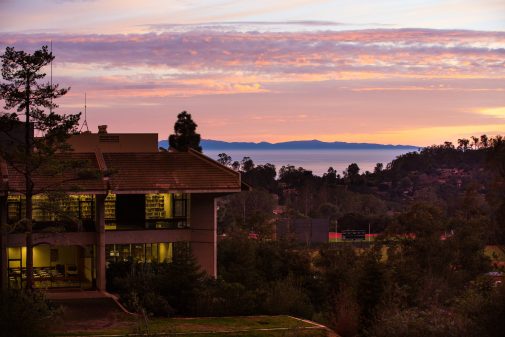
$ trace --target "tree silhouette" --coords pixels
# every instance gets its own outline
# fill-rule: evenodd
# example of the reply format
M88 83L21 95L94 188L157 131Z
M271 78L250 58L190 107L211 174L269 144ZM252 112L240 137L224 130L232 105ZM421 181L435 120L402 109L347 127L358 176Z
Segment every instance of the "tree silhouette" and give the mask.
M377 163L374 169L374 173L377 173L375 174L382 172L382 171L384 167L383 163Z
M200 145L200 141L201 139L200 134L196 133L197 124L192 120L191 114L187 113L186 111L182 111L182 112L178 114L176 123L174 125L174 134L169 135L169 147L178 151L187 151L191 148L197 151L202 152L202 148Z
M465 138L461 138L463 139L458 139L458 148L459 150L466 151L468 148L470 142L471 141Z
M348 167L344 172L344 177L348 179L349 183L352 185L356 183L359 177L360 168L359 167L356 163L353 163L348 166Z
M254 162L253 161L250 157L243 157L242 161L241 162L241 167L243 172L248 172L252 170L255 166Z
M217 155L219 157L216 161L223 165L229 167L232 165L232 157L228 155L225 153L221 153Z
M479 145L479 137L471 136L472 141L473 143L472 145L474 149L478 149Z
M77 130L80 114L68 115L57 114L52 110L59 107L52 101L68 93L69 88L59 88L59 86L40 82L46 75L43 71L43 67L49 64L55 58L48 50L47 45L31 54L21 51L17 51L12 47L7 47L4 54L0 56L2 60L2 77L4 82L0 84L0 97L5 103L4 109L17 112L2 112L0 118L0 133L3 137L4 146L0 146L0 157L8 163L24 176L25 184L25 192L26 203L24 219L26 238L26 269L27 273L26 288L33 288L33 245L32 230L33 196L35 192L35 186L32 175L42 167L55 162L55 155L70 149L65 140ZM24 133L24 137L11 137L15 131ZM24 122L20 120L18 113L25 114ZM33 138L34 128L37 132L37 138Z
M480 144L483 146L481 147L487 148L489 144L489 140L487 135L485 134L484 134L480 136Z

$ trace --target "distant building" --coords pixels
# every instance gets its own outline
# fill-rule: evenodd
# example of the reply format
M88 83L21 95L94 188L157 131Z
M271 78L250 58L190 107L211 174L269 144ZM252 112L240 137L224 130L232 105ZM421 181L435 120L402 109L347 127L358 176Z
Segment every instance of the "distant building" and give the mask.
M69 138L68 143L71 145L75 152L94 152L98 147L102 153L111 152L117 153L124 152L158 152L158 134L154 133L107 133L107 125L100 125L98 133L85 132L80 134L75 135Z
M61 159L77 160L100 174L94 177L83 178L70 171L56 177L40 171L33 174L38 195L34 197L33 217L34 221L34 256L35 286L39 288L78 287L84 289L105 290L105 275L108 262L128 260L147 263L169 261L182 250L191 249L202 269L212 276L217 276L216 253L216 198L248 188L242 184L240 174L193 150L186 152L157 152L157 134L108 134L104 128L97 134L86 133L74 136L69 141L75 152L61 155ZM13 224L23 218L25 203L23 194L25 187L24 177L0 158L2 178L0 189L0 210L2 225ZM2 282L12 287L21 287L26 277L26 259L25 236L23 232L15 231L2 236L1 255ZM73 221L64 216L58 216L44 208L47 198L42 192L51 191L53 185L68 195L63 206L71 216Z
M309 245L313 244L328 243L329 227L329 220L321 218L313 219L288 219L284 218L277 221L276 230L276 236L277 240L293 240L293 241Z

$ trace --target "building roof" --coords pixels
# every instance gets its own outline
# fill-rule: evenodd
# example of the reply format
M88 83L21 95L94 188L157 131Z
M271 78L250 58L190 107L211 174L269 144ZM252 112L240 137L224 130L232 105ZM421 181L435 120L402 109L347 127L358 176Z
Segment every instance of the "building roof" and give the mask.
M240 174L224 166L196 151L191 150L186 152L116 153L70 153L60 155L60 160L69 162L74 166L67 169L64 174L54 174L48 169L41 168L33 174L35 193L41 193L52 190L64 191L68 193L81 193L104 194L108 192L128 194L158 193L169 192L206 193L221 193L238 192L249 187L242 184ZM24 176L12 166L4 163L2 167L3 180L0 186L0 193L24 193L25 188Z

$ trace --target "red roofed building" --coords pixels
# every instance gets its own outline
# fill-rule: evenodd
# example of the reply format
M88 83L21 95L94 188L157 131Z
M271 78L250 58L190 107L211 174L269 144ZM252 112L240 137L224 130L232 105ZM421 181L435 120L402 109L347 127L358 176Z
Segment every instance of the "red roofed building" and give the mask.
M193 150L186 152L157 152L157 134L108 134L103 132L96 134L85 133L69 139L75 152L61 155L60 160L75 167L57 175L42 168L32 176L35 184L34 211L34 264L35 286L42 288L72 287L105 290L105 275L108 263L115 261L130 260L147 263L169 261L182 250L191 249L202 269L212 276L217 276L216 256L216 198L249 188L242 183L240 174ZM12 166L0 160L2 178L0 189L0 212L2 225L13 225L24 216L24 177ZM25 234L14 230L2 236L2 282L12 287L22 287L25 276ZM65 215L58 216L48 210L47 194L54 190L65 194L59 205L66 210ZM81 169L75 170L76 164Z

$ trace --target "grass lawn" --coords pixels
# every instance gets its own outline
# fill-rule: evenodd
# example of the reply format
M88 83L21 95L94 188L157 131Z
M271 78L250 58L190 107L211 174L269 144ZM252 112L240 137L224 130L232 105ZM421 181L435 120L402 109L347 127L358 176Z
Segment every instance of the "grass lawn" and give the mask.
M231 337L229 336L250 337L258 337L262 336L273 337L320 337L327 336L327 331L319 326L287 316L240 316L238 317L194 318L153 318L148 321L149 333L155 335L186 337L192 336ZM127 328L125 325L118 327L111 326L107 329L78 331L74 330L63 333L54 333L54 336L71 336L124 335L142 332L146 332L145 325L142 320L137 321L131 321Z

